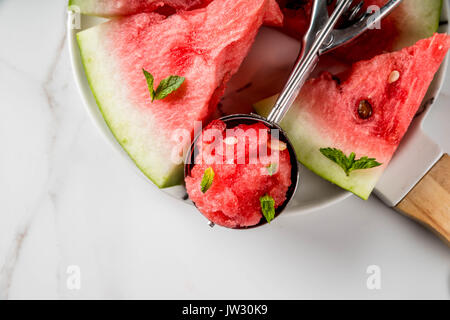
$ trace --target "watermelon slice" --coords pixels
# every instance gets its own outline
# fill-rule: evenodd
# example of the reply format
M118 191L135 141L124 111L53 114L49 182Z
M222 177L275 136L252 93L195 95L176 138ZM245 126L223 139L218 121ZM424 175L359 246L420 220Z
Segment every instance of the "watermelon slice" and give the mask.
M82 59L91 88L106 122L119 142L142 171L160 188L172 186L181 183L183 179L182 153L190 143L190 139L194 129L195 121L204 121L210 117L224 91L226 83L237 70L246 55L269 8L274 8L269 0L216 0L205 8L183 12L166 17L153 13L144 13L114 20L81 32L77 36ZM142 71L143 68L154 75L156 84L170 75L184 76L186 80L178 90L162 100L151 102L147 84Z
M188 10L203 7L210 3L213 0L69 0L69 6L76 6L80 8L80 12L84 14L97 16L110 17L130 15L138 13L151 12L163 8L163 7L178 10Z
M370 59L377 55L382 53L395 51L412 45L421 39L431 37L438 28L442 5L442 0L404 0L391 14L382 21L380 25L381 29L374 29L368 31L350 44L336 50L331 54L345 61L351 63L361 60ZM308 22L310 18L312 0L301 1L291 0L278 0L279 3L285 17L283 30L290 35L300 39L305 33L308 27ZM374 6L382 7L389 0L365 0L363 9L365 13L369 7Z
M337 78L329 73L323 73L319 78L310 80L306 83L291 109L280 125L286 130L296 150L299 161L320 176L354 193L364 199L368 198L379 178L389 162L418 109L421 104L428 87L445 56L450 46L450 36L443 34L437 34L430 38L420 41L415 45L397 52L380 55L370 60L356 63L348 73ZM352 171L348 177L341 167L323 155L319 149L328 147L340 149L348 157L353 151L357 158L367 156L375 159L383 165L370 169ZM273 97L255 104L255 110L262 115L267 115L277 98Z
M189 10L203 8L214 0L69 0L69 6L77 6L82 14L98 16L110 18L130 15L140 13L156 12L168 16L180 10ZM281 26L283 22L283 16L277 3L275 0L270 0L268 3L268 7L264 19L264 24L270 26Z

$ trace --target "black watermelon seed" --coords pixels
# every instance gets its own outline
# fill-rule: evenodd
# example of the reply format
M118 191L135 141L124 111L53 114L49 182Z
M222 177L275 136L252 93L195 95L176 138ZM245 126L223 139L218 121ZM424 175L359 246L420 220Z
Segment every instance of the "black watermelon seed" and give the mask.
M373 111L372 106L369 101L365 100L361 100L359 103L358 108L358 115L361 119L365 120L371 117Z

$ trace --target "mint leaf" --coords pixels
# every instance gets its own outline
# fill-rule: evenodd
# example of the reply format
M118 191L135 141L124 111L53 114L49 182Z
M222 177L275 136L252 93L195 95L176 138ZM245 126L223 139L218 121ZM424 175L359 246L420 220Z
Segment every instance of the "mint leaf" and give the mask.
M275 174L277 172L278 164L276 163L270 163L267 167L268 174L271 176Z
M154 79L153 75L144 69L142 69L147 82L148 88L152 102L155 100L161 100L168 96L171 93L177 90L182 84L185 80L185 77L176 76L172 75L162 80L155 91L154 86Z
M369 158L366 156L367 157L363 157L355 161L353 165L350 169L350 172L354 170L367 169L368 169L380 166L382 165L381 163L377 162L375 158Z
M212 184L214 179L215 174L212 168L210 167L206 169L203 175L201 183L201 189L202 193L206 193L208 191Z
M370 158L366 156L359 159L355 160L355 153L353 152L347 157L341 150L334 148L321 148L320 151L323 155L340 166L343 169L347 176L349 176L351 172L355 170L368 169L377 167L383 164L377 162L375 158Z
M320 151L322 154L343 168L346 173L349 167L348 160L344 153L341 151L337 149L331 148L321 148Z
M153 75L144 69L142 69L147 82L149 93L150 91L150 95L152 102L153 102L155 98L154 83L154 79Z
M274 219L275 215L275 206L274 208L275 203L274 199L270 196L266 195L260 198L260 200L261 208L262 212L268 223L269 223Z
M169 95L171 93L177 90L182 84L185 80L185 78L184 77L174 76L172 75L162 80L159 85L156 91L155 95L155 99L159 100L163 99Z

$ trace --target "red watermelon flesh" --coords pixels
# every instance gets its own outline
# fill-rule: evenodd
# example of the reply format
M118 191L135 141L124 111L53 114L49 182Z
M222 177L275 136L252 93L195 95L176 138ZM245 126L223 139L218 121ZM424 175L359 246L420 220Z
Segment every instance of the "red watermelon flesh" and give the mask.
M270 0L215 0L208 7L191 11L186 11L166 17L153 13L145 13L123 18L119 18L79 33L78 38L81 54L90 85L105 119L117 139L142 171L160 187L167 187L181 183L183 178L182 153L190 143L187 139L192 137L195 121L204 121L209 119L224 91L226 83L237 70L245 57L268 10L273 7ZM186 80L178 90L164 99L151 102L146 81L142 71L143 68L154 75L156 84L170 75L184 76Z
M264 19L264 24L268 26L270 26L279 27L283 25L283 22L284 18L279 6L276 0L272 0L274 1L269 1L267 5L267 10Z
M436 33L433 37L420 41L415 45L397 52L380 55L370 60L356 63L347 74L340 75L340 80L329 73L323 73L319 78L310 80L306 84L282 124L295 148L300 162L324 178L358 195L364 199L368 198L375 185L394 153L417 111L434 76L450 47L450 36ZM320 148L340 148L347 156L354 151L357 158L368 156L382 163L382 167L353 171L348 177L339 166L321 154ZM256 104L255 109L264 116L269 112L276 96ZM358 109L361 101L367 101L371 107L371 115L366 118L360 116Z
M205 7L214 0L69 0L69 6L76 6L80 8L81 13L91 15L107 17L116 17L142 13L156 12L165 15L169 15L179 10L191 10ZM266 25L277 26L282 25L283 17L279 8L275 0L268 1L268 6L264 21ZM217 0L220 2L223 0Z
M166 12L167 9L182 10L189 10L204 7L209 4L212 0L70 0L69 6L78 6L83 14L93 15L107 17L113 17L129 15L147 12L153 12L157 10L162 10Z
M273 198L275 209L285 202L288 189L291 184L291 166L289 152L286 148L280 148L282 143L270 135L266 126L262 124L245 125L241 124L236 127L227 129L225 123L219 120L215 120L203 131L202 144L198 146L199 152L195 160L195 164L186 180L186 188L191 200L195 203L198 209L211 221L219 225L231 228L253 226L259 223L262 217L260 198L267 195ZM201 184L204 173L209 168L213 168L214 177L210 188L204 194L201 189ZM277 145L277 156L272 157L271 146ZM214 141L209 141L205 134L209 130L214 131L209 137L214 137ZM266 150L263 156L258 152L262 147ZM273 172L269 172L269 165L274 168ZM237 151L245 149L245 153ZM242 149L236 146L246 146Z
M379 29L369 30L349 44L332 52L332 55L348 63L353 63L357 61L370 59L379 54L386 52L391 52L412 45L420 39L427 38L437 31L442 4L442 0L404 0L391 14L381 21ZM279 3L285 17L283 29L286 33L296 38L301 39L306 32L309 25L311 10L312 0L278 0ZM363 5L362 12L373 12L372 8L380 8L386 4L389 0L366 0Z
M300 1L290 0L277 0L280 7L284 16L284 20L282 28L284 32L293 37L298 39L302 39L307 30L309 26L309 22L311 14L312 0L304 0Z

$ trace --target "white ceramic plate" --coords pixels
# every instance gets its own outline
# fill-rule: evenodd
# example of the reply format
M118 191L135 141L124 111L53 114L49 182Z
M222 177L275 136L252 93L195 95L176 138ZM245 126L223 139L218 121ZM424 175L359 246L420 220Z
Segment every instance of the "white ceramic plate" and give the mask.
M299 51L299 42L275 30L268 28L262 28L248 56L237 74L233 78L229 84L220 109L224 113L242 112L243 108L250 111L251 104L273 94L279 92ZM80 16L75 13L68 16L68 37L71 60L75 79L85 106L93 121L102 134L122 158L142 177L152 184L136 166L112 135L103 118L96 104L85 75L76 40L76 33L106 20L82 15ZM306 213L326 207L343 200L352 194L322 179L300 165L300 178L298 190L285 213L291 214ZM427 96L436 97L443 83L445 68L441 68ZM189 202L184 187L179 186L161 190L182 201ZM444 1L445 7L443 12L447 13L448 5ZM447 26L441 31L447 32Z

